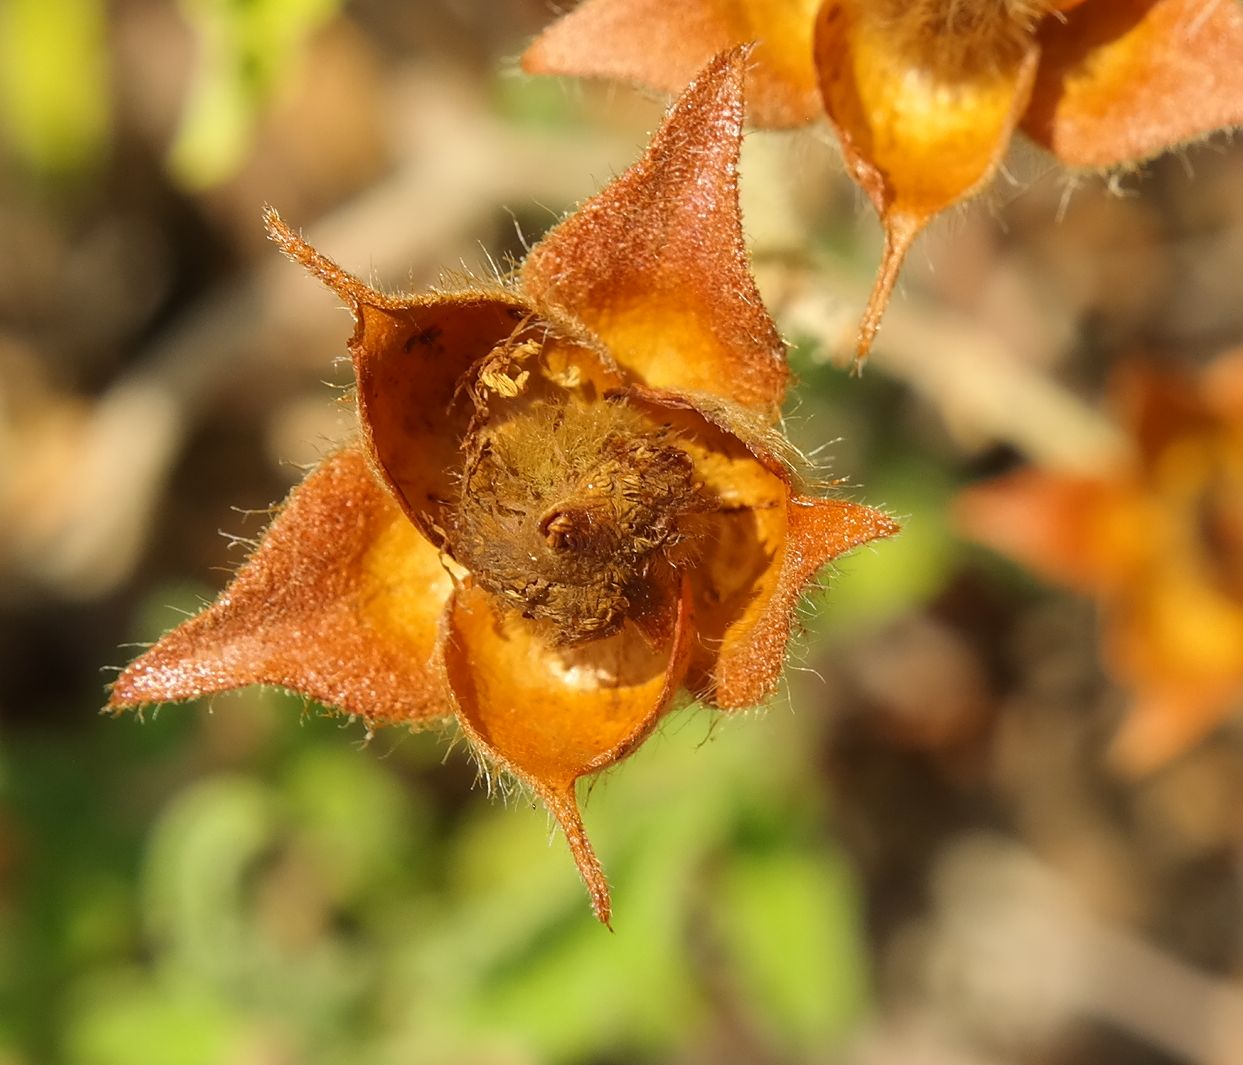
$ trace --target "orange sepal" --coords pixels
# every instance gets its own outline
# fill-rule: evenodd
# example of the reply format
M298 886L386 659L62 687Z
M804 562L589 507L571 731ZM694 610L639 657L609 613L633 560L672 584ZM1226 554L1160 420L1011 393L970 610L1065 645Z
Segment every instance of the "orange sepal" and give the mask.
M737 167L742 126L742 79L746 49L735 49L717 57L675 103L642 159L548 234L528 255L521 272L524 290L547 317L576 319L601 339L617 362L647 384L662 388L720 396L776 417L789 378L784 345L764 308L749 269L739 213Z
M411 520L428 536L438 543L446 509L458 493L454 471L461 466L461 444L474 411L461 385L469 368L500 344L517 341L530 312L524 301L500 291L471 291L403 298L382 294L353 277L297 236L270 207L264 214L269 234L284 252L325 283L348 304L356 323L349 345L357 382L357 399L363 440L372 458Z
M808 498L789 494L779 506L719 516L724 526L714 553L696 572L701 600L713 605L701 607L698 626L708 657L695 665L706 683L705 700L720 709L735 709L758 705L774 692L781 674L799 600L814 577L827 563L858 546L899 532L898 523L876 510L842 500ZM710 587L717 573L735 570L740 557L753 567L750 587L739 588L734 597L722 597ZM754 544L773 544L772 554L757 554Z
M810 123L819 113L819 101L810 57L813 19L819 0L612 0L587 0L546 29L522 56L523 69L528 73L607 77L679 92L711 57L727 49L753 41L757 42L746 78L750 116L757 125L774 129Z
M938 51L937 35L903 34L888 4L882 12L856 0L829 0L822 6L815 30L815 58L825 110L838 135L851 176L866 192L883 222L885 243L881 267L860 327L856 357L861 363L869 352L904 259L916 236L934 215L968 196L993 175L1028 99L1039 53L1033 39L1020 44L1008 38L995 47L946 55Z
M1022 124L1025 132L1068 165L1100 167L1140 161L1220 128L1243 123L1243 8L1237 0L1116 0L1084 4L1062 19L1047 18L1041 29L1042 58L1030 105Z
M417 532L373 475L362 452L350 448L327 459L292 492L257 549L213 605L169 633L123 671L112 686L108 709L118 710L187 699L258 683L282 686L377 724L413 723L450 712L436 670L429 664L436 646L439 616L453 585L434 548Z
M685 676L693 633L689 591L685 587L676 601L672 639L662 647L653 647L639 630L628 625L614 636L573 647L556 647L541 624L497 609L493 598L476 586L465 585L454 594L446 616L443 651L446 674L463 729L483 758L527 783L542 797L563 829L599 920L607 925L610 915L609 887L582 825L574 793L577 779L612 765L635 749L657 724Z
M1134 495L1110 479L1057 474L1027 467L1010 475L969 488L958 495L954 505L956 525L970 538L1014 559L1050 580L1087 594L1099 593L1116 583L1134 556L1134 550L1116 552L1133 527L1125 507L1126 498Z

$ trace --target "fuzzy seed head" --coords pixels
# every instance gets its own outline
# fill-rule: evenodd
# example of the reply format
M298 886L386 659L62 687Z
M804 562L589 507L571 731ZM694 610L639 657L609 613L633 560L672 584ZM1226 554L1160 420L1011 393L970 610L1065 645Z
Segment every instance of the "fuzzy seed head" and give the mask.
M501 396L490 404L490 416L477 432L462 478L462 488L447 542L451 552L479 584L526 617L548 620L560 643L575 644L616 633L630 610L649 599L646 585L652 563L680 544L682 524L692 512L704 509L690 456L677 446L673 435L621 400L596 397L577 390L557 390L543 396Z

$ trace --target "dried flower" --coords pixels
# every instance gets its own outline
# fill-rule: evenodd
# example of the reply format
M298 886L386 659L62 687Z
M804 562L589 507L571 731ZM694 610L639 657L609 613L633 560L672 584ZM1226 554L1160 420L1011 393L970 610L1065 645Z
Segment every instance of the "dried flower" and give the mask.
M850 173L869 196L886 230L883 262L859 331L858 358L866 358L909 246L932 216L971 195L992 177L1017 125L1071 167L1106 167L1135 163L1222 127L1243 123L1243 9L1237 0L678 0L586 0L537 39L523 58L528 72L616 77L676 91L706 57L731 44L759 40L749 74L754 120L761 126L794 126L812 120L823 108L839 137Z
M1117 381L1118 407L1136 445L1132 464L1094 478L1030 469L968 491L960 500L960 521L969 534L1048 576L1099 600L1102 619L1102 652L1109 671L1136 696L1113 750L1120 765L1131 772L1145 772L1173 758L1214 726L1243 700L1243 350L1219 359L1194 381L1149 367L1131 366Z
M608 887L584 831L575 799L575 781L619 761L644 740L682 687L721 710L752 706L769 696L779 680L796 602L826 561L898 528L882 513L849 502L802 495L774 423L788 382L785 350L749 276L738 211L736 165L741 134L744 48L718 56L675 104L644 158L534 247L512 284L403 299L377 293L315 251L269 211L268 230L280 246L346 300L356 319L351 343L362 441L324 461L291 495L253 555L214 605L167 635L121 674L111 692L111 709L191 698L252 683L279 684L373 723L418 725L453 713L485 765L511 773L541 797L563 828L600 920L609 920Z

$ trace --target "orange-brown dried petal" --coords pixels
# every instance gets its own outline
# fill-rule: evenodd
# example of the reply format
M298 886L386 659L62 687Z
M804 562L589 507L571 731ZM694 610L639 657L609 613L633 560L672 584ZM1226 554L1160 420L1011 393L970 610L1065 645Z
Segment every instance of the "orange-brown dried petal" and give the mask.
M1114 0L1084 4L1062 19L1048 18L1041 28L1042 58L1029 109L1023 121L1023 130L1069 165L1100 167L1141 161L1217 129L1243 123L1243 7L1235 0Z
M532 251L522 267L522 285L536 307L551 318L570 317L598 336L618 363L644 383L662 388L717 395L776 417L789 378L784 346L751 278L740 221L736 172L742 126L741 88L745 51L737 48L716 58L675 104L641 160L554 229Z
M884 258L860 331L858 357L866 358L905 256L917 234L934 215L969 195L992 176L1028 99L1038 55L1034 39L1012 34L974 49L946 51L935 34L904 33L895 4L875 5L871 0L827 0L816 23L815 57L825 109L837 132L852 176L869 196L885 228Z
M359 417L364 441L409 517L438 543L449 505L456 499L463 444L474 410L463 384L470 367L515 334L528 315L520 304L500 296L463 294L414 300L400 307L379 307L363 303L356 308L357 328L349 346L355 368Z
M453 584L433 547L417 532L373 474L362 452L352 448L328 458L292 492L256 550L215 603L165 636L121 673L111 690L109 707L115 710L191 698L257 683L279 685L375 723L414 723L450 712L435 668L430 664L437 641L438 619Z
M819 101L811 58L812 27L818 0L612 0L587 0L543 32L522 57L527 73L607 77L647 85L673 92L680 91L713 55L741 44L757 41L746 79L749 116L761 127L786 127L810 122L819 114Z
M817 569L851 548L897 531L897 525L879 512L842 501L810 499L790 494L793 475L777 449L789 446L779 436L735 406L698 400L636 386L624 391L630 402L645 408L675 430L680 447L691 456L697 480L709 505L687 523L687 572L694 594L697 637L688 677L690 690L720 708L736 708L758 704L774 690L784 661L795 604Z
M614 636L571 647L556 645L547 626L498 609L493 598L477 586L465 586L455 593L446 616L443 651L446 674L464 730L486 761L514 774L540 792L562 824L600 920L608 922L608 889L577 817L572 788L579 777L607 767L630 753L652 730L669 705L685 674L691 642L692 624L689 591L677 599L673 639L660 648L652 647L638 630L628 626Z
M472 292L404 298L380 293L354 278L293 233L270 208L266 216L269 233L282 249L341 296L355 317L355 330L348 344L357 380L357 401L364 445L409 517L432 539L439 542L447 508L457 492L456 471L461 467L461 444L474 410L461 386L468 370L497 346L516 334L530 317L530 311L520 299L500 292Z
M900 527L880 511L845 501L787 495L778 506L724 515L715 553L695 572L701 583L696 603L701 645L709 654L695 664L707 686L706 699L723 710L757 705L773 693L781 675L798 601L818 571L835 558L860 545L895 534Z
M635 385L611 390L610 396L624 397L629 404L646 410L649 417L674 430L680 446L692 456L698 476L719 501L729 507L758 505L767 506L780 497L781 487L790 479L789 467L798 455L780 431L753 410L704 394L693 396Z

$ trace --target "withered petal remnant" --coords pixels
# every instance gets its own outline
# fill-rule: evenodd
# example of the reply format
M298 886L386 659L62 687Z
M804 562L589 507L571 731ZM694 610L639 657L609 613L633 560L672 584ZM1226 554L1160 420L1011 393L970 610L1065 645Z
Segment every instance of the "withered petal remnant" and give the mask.
M353 312L359 440L323 462L291 495L252 556L213 605L168 634L122 672L110 691L111 710L186 699L254 683L279 684L374 724L419 724L453 714L483 764L516 777L542 799L563 829L600 921L611 919L608 886L582 823L575 795L577 780L618 762L642 743L682 691L723 711L762 703L778 685L799 597L825 564L852 548L898 531L879 510L806 493L775 424L788 377L784 347L755 289L742 240L736 172L743 117L744 47L717 55L674 105L643 159L543 238L510 283L411 297L384 296L336 266L268 211L268 232L283 250L336 292Z
M522 59L527 72L616 78L676 90L706 58L728 45L757 42L748 66L752 120L761 127L800 125L824 113L838 136L849 172L876 208L886 234L882 264L859 330L857 359L866 359L908 249L933 216L973 194L992 178L1016 128L1020 128L1069 166L1102 168L1136 163L1222 128L1243 124L1243 6L1236 0L678 0L585 0L537 37Z

